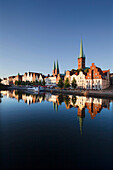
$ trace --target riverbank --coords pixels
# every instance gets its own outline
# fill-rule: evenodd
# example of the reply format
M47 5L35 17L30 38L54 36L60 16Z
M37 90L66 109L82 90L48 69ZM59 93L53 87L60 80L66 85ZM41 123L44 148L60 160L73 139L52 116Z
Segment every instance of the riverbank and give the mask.
M104 98L108 98L113 99L113 91L104 91L102 90L98 91L88 90L90 91L84 90L67 90L61 89L63 90L57 89L47 89L44 91L49 92L53 94L60 94L71 95L75 95L84 96L91 97Z
M0 90L8 90L9 88L9 86L8 85L0 84Z
M48 92L52 94L58 94L71 95L75 95L84 96L91 97L104 98L108 98L113 99L113 87L110 87L110 88L103 90L96 91L92 90L81 90L77 89L73 90L69 89L52 89L46 88L45 87L44 92ZM18 86L13 86L11 87L7 87L3 89L0 89L1 90L14 90L25 91L32 94L36 94L37 92L28 91L28 87Z

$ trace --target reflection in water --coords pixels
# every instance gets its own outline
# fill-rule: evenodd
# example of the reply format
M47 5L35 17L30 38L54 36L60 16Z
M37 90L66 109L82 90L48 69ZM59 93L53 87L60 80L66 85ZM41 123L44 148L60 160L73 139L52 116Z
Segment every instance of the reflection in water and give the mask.
M49 93L43 93L39 95L32 94L28 94L13 90L14 91L2 91L2 94L7 96L8 97L17 99L18 103L21 99L22 100L29 105L32 104L39 102L40 103L44 101L53 102L53 107L54 111L58 112L58 108L60 104L61 106L64 101L66 109L77 108L77 116L79 121L80 131L80 132L82 136L83 122L83 121L85 117L85 110L88 109L88 113L90 114L92 120L93 119L96 117L97 113L100 113L103 108L107 108L109 111L110 105L110 100L106 99L94 98L82 96L62 95L53 95ZM0 95L1 97L1 93Z
M0 91L0 104L2 102L1 98L3 97Z

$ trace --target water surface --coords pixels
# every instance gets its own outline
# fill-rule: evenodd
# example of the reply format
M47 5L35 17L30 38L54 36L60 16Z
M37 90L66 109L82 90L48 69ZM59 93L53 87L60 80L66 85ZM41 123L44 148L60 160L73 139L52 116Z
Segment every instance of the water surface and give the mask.
M51 169L49 168L56 169L112 169L113 167L113 101L107 99L93 98L89 98L82 96L72 96L52 95L48 93L37 95L30 95L22 93L15 91L1 91L2 95L0 98L0 147L1 169Z

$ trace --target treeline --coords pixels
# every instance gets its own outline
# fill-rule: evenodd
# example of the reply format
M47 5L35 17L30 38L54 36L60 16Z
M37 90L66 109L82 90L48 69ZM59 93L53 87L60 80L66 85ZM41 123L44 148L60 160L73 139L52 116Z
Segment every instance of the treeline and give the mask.
M73 78L71 85L70 83L68 78L65 79L67 80L63 81L60 77L58 84L58 87L63 88L69 88L71 86L75 89L77 86L77 84L75 78Z
M37 81L37 79L35 82L25 81L27 82L23 81L15 81L15 85L40 85L45 86L45 80L41 81L42 80Z

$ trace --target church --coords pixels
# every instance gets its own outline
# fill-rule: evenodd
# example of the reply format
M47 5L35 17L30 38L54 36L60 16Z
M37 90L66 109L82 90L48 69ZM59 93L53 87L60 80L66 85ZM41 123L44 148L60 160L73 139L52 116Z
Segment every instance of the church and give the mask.
M83 49L83 44L81 39L80 48L80 55L78 57L78 68L76 69L72 69L71 71L67 70L65 76L64 75L64 80L65 82L66 78L68 78L71 85L73 78L75 79L77 84L77 88L86 89L90 89L99 90L108 88L110 85L110 72L109 68L108 70L103 70L95 65L93 62L90 67L86 67L85 60L86 59Z

